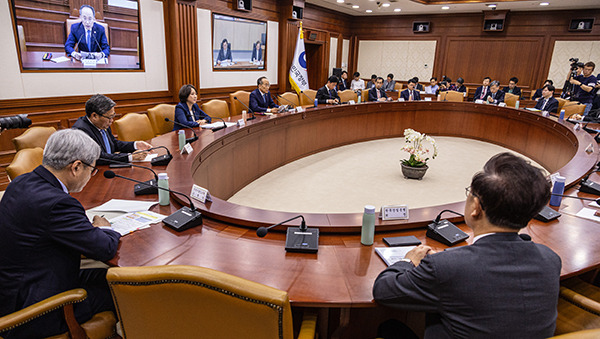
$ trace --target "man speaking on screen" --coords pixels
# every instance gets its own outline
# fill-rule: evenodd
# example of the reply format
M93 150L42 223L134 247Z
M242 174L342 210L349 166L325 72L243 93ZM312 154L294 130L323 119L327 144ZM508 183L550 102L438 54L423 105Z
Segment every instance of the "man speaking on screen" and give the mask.
M81 21L71 25L70 33L65 44L65 50L67 55L79 60L87 58L101 59L109 55L110 49L107 39L104 27L95 22L95 12L94 8L88 5L82 5L79 12Z

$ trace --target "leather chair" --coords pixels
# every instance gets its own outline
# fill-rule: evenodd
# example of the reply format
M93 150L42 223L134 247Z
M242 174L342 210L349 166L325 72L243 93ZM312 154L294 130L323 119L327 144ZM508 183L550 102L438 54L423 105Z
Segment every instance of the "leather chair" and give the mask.
M464 102L464 94L460 92L454 91L446 91L444 92L439 92L437 100L439 101L460 102Z
M516 102L519 98L519 96L514 94L509 93L505 93L505 97L504 101L507 107L516 107Z
M365 89L361 91L361 102L369 102L369 89Z
M154 131L147 115L146 114L132 113L128 113L120 119L113 122L113 124L117 127L116 129L119 140L124 141L150 140L154 137Z
M338 95L339 95L342 102L347 102L351 100L354 100L354 102L357 102L358 98L357 93L349 89L339 92Z
M26 43L26 39L23 25L17 25L17 29L18 37L19 42L20 52L23 53L27 51Z
M43 156L43 149L39 147L29 148L23 149L19 151L15 154L14 158L10 165L6 168L6 172L8 176L11 181L20 175L26 173L33 171L37 167L42 164Z
M73 304L83 301L87 298L87 292L83 289L79 288L63 292L18 311L4 316L0 318L0 335L6 331L11 330L28 322L53 310L62 309L68 326L68 332L47 338L50 339L101 339L114 337L116 333L115 329L116 321L115 315L109 311L96 314L88 321L80 325L76 321L73 309Z
M299 96L300 100L300 105L303 106L313 106L317 91L312 89L308 89L303 91L304 94L300 94Z
M286 100L280 100L280 104L285 105L289 105L293 104L295 106L300 106L300 103L299 98L296 92L286 92L280 95Z
M244 91L237 91L235 92L230 94L230 100L231 108L230 113L232 116L241 115L242 111L244 110L248 111L248 109L241 104L241 103L234 99L235 97L242 102L247 106L249 106L249 98L250 92Z
M569 102L568 100L560 98L556 97L558 98L556 98L559 104L558 105L558 112L560 112L560 111L564 105L568 102Z
M575 104L569 105L565 104L562 108L565 112L565 119L575 114L583 114L585 110L585 105L579 104ZM557 113L560 114L560 110L558 110Z
M39 147L43 149L48 139L56 130L54 127L45 127L37 126L35 127L31 127L26 130L19 136L12 139L12 141L15 147L16 151L19 151L26 148L32 148Z
M584 330L565 334L556 336L551 338L562 339L595 339L600 338L600 329L592 329L590 330Z
M149 267L117 267L108 269L107 280L111 290L121 324L124 338L194 338L198 337L215 338L293 338L293 328L291 308L287 292L211 269L194 266L169 265ZM311 313L310 316L305 315L300 338L314 337L316 314Z
M168 118L171 120L174 120L175 113L175 109L176 105L166 104L160 104L152 108L148 109L148 117L151 123L155 136L158 136L173 131L173 122L168 122L163 119Z
M556 328L555 335L564 334L584 330L596 328L600 328L600 303L574 290L581 291L585 293L589 292L577 282L574 282L570 279L561 283L558 306L558 317L556 323Z
M201 109L207 114L211 117L226 118L230 116L229 108L227 102L223 100L213 99L201 105Z
M402 83L398 82L396 82L395 85L394 89L397 91L401 91L402 87L403 87Z

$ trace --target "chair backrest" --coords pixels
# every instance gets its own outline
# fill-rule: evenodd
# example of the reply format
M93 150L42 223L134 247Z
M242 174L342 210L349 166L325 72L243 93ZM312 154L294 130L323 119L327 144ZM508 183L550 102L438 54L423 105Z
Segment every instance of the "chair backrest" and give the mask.
M173 123L165 121L165 118L169 118L170 120L174 120L175 110L176 105L168 104L160 104L152 108L148 109L148 117L152 126L153 131L156 136L160 135L165 134L173 130Z
M369 89L365 89L361 91L361 95L362 97L361 102L368 102L369 100Z
M395 84L394 88L396 91L400 91L401 90L403 85L401 85L403 84L397 81Z
M26 130L20 135L12 139L12 141L17 152L23 149L39 147L43 149L48 139L56 130L54 127L50 127L34 126L36 127L31 127Z
M518 100L519 96L514 94L509 93L505 93L505 97L504 101L507 106L510 107L515 107L516 105L516 101Z
M26 173L33 171L37 167L42 164L43 156L43 149L39 147L29 148L23 149L19 151L15 154L14 158L10 165L6 168L6 172L10 180L13 180L20 175Z
M19 42L20 49L21 53L23 53L27 51L26 44L26 40L24 32L24 27L21 25L17 25L17 30Z
M574 114L583 114L585 110L585 105L581 105L578 104L574 105L566 105L561 108L565 110L565 119L569 117ZM559 109L557 113L561 113Z
M300 100L300 105L305 106L310 106L314 104L314 101L316 96L317 90L308 89L303 91L304 94L299 94Z
M287 292L214 270L195 266L168 265L151 267L115 267L108 270L107 279L123 330L123 338L191 338L195 337L218 338L293 338L291 309Z
M351 100L355 100L353 101L357 103L358 97L357 93L352 90L348 89L343 91L338 92L338 94L342 102L347 102Z
M568 100L561 98L556 98L558 102L558 112L560 112L560 111L564 105L568 102Z
M66 27L66 37L67 39L69 35L71 30L71 27L73 24L81 22L81 20L78 16L77 18L68 18L65 23ZM107 41L110 45L109 36L108 23L97 21L97 20L94 22L100 25L104 28ZM96 13L96 16L98 16L98 13Z
M452 91L443 91L445 92L440 92L438 95L438 101L461 102L465 101L464 100L464 95L462 92Z
M294 106L299 106L300 104L299 98L296 92L286 92L280 95L286 100L280 100L280 104L284 105L288 104L293 103Z
M234 99L235 97L242 102L247 106L249 106L249 98L250 92L244 91L237 91L235 92L230 94L230 100L231 108L230 112L231 116L239 115L241 114L243 110L247 110L248 109L241 104L241 103Z
M213 99L201 105L201 109L208 115L211 117L225 118L230 116L229 107L226 101L217 99Z
M565 334L552 337L550 339L554 338L559 339L595 339L600 337L600 329L591 329L587 330L584 330Z
M151 139L155 136L153 128L147 115L145 114L133 113L129 113L113 123L116 127L118 138L122 141L128 141L147 140Z

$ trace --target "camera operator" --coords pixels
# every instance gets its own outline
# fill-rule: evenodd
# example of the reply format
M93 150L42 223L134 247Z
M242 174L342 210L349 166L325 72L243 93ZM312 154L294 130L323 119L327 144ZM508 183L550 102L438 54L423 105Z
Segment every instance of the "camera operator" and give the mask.
M570 81L578 76L582 73L584 65L578 58L572 58L568 60L571 62L569 71L561 93L560 97L564 99L569 100L573 99L574 89L574 85Z
M597 83L597 79L592 73L595 68L595 64L590 61L584 64L583 73L575 77L570 79L570 83L574 85L573 92L573 99L580 102L582 104L586 105L584 116L588 114L592 107L592 103L594 99L594 90Z

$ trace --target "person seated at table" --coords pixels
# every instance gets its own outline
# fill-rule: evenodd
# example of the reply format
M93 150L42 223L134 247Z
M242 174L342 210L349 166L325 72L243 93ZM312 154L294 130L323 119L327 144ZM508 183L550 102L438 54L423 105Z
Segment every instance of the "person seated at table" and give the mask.
M451 78L447 77L446 76L444 80L447 82L447 90L450 91L456 91L456 87L453 83L453 80Z
M448 90L448 84L446 80L442 80L439 84L437 92L434 94L438 95L443 92L447 92Z
M499 90L500 85L499 81L494 81L490 82L490 86L489 90L485 96L483 100L491 104L499 104L504 102L505 92Z
M253 49L251 59L252 62L259 62L263 61L263 53L262 44L260 40L258 41L256 41L256 42Z
M405 101L417 101L421 100L420 95L420 93L415 89L417 82L414 78L408 80L408 88L404 90L400 93L400 98L404 100Z
M112 133L110 126L117 115L114 108L116 104L112 99L100 94L95 94L85 104L85 109L86 115L81 117L73 124L72 128L81 130L93 139L101 148L100 158L97 163L99 165L106 165L112 163L103 159L113 160L123 162L129 162L133 160L142 160L148 155L144 152L140 152L132 153L138 150L145 150L153 147L152 145L144 141L134 141L128 142L117 140Z
M272 100L271 94L269 90L270 86L270 83L266 76L262 76L257 79L257 88L250 93L249 100L249 107L254 113L258 114L273 113L278 113L286 107L284 106L279 106Z
M100 261L108 261L115 256L121 234L111 229L108 220L97 215L90 221L81 203L69 194L80 192L98 169L94 167L101 151L97 143L82 131L73 129L62 129L51 135L44 148L42 164L30 172L19 176L9 184L0 203L0 287L0 316L4 316L61 293L76 288L84 288L87 292L87 299L74 305L75 318L81 323L90 320L94 314L106 311L115 311L109 288L105 278L106 268L80 268L81 256ZM61 309L53 309L30 322L2 334L2 338L45 338L66 332L68 327Z
M522 158L506 152L493 156L484 166L483 171L473 176L470 186L465 189L467 197L464 209L464 218L467 226L473 230L472 244L445 251L435 252L430 246L420 245L408 252L403 259L386 268L374 281L373 294L376 303L406 310L417 310L421 312L430 312L425 331L425 338L482 338L491 337L514 338L546 338L554 336L560 283L561 259L555 252L543 245L534 243L527 234L519 235L519 230L526 227L529 222L549 202L551 183L542 170L533 166Z
M221 45L218 56L216 61L217 65L221 65L222 63L229 62L233 62L231 50L231 46L227 39L226 38L222 40Z
M341 76L339 80L338 87L338 91L342 91L346 90L350 88L348 82L348 72L344 70L343 72L342 70Z
M318 104L338 104L342 102L336 90L335 89L339 81L336 76L330 76L326 85L319 89L316 94L316 99L318 100Z
M420 91L424 91L424 89L423 85L419 83L419 78L415 76L413 79L414 79L416 83L415 86L415 90Z
M110 47L108 43L105 30L103 26L95 22L95 11L93 7L88 5L82 5L79 10L81 22L72 24L70 32L64 46L66 54L73 57L77 60L81 60L83 56L88 55L88 58L101 59L110 55Z
M542 90L542 96L536 104L534 108L539 110L548 112L553 113L557 113L559 104L557 99L554 98L555 87L552 85L545 85Z
M519 81L517 77L513 77L509 79L509 84L508 86L503 88L502 91L506 93L510 93L518 96L518 99L522 98L521 97L521 90L517 85L518 81Z
M353 79L351 82L351 90L355 91L353 92L361 93L361 91L365 89L365 85L364 80L360 79L360 74L359 72L355 72L353 75Z
M211 123L212 118L203 111L200 108L197 103L197 92L195 87L189 83L181 87L179 91L179 98L180 102L176 105L174 121L189 127L194 128L207 123ZM173 131L185 128L184 127L174 124Z
M455 91L461 92L462 93L466 93L467 91L467 90L466 86L464 86L464 79L461 77L460 76L457 80L457 85L455 89Z
M486 95L489 91L489 85L491 81L491 77L486 77L483 79L482 86L477 87L474 97L474 101L477 100L484 100L484 99Z
M543 88L547 86L548 85L553 85L553 81L549 79L547 79L544 83L542 87L542 88L536 90L533 96L532 95L532 100L534 100L538 101L542 96L542 94Z
M371 79L367 84L366 88L369 89L375 87L376 81L378 77L376 74L372 74Z
M382 102L391 100L392 98L387 96L385 90L384 91L383 86L384 82L382 77L378 77L376 81L376 86L368 91L369 95L368 96L369 101L378 101Z
M395 91L395 80L393 80L394 76L391 72L390 74L387 75L387 78L383 83L382 89L385 91Z
M436 77L432 77L431 79L430 77L430 85L425 87L425 93L428 94L436 94L439 88L439 86L437 82L437 78Z

